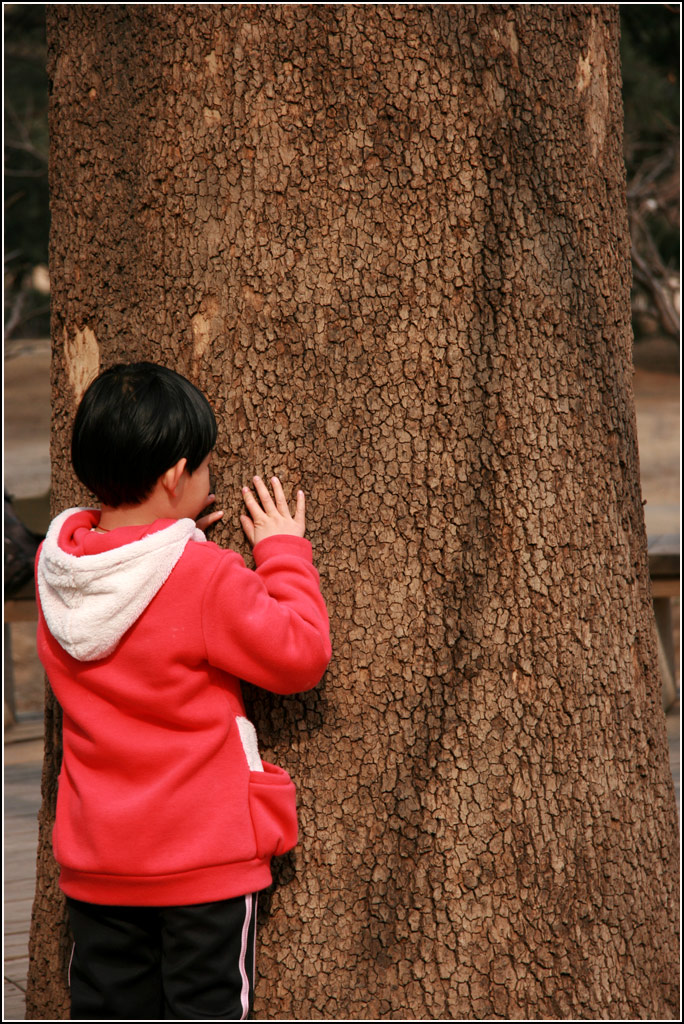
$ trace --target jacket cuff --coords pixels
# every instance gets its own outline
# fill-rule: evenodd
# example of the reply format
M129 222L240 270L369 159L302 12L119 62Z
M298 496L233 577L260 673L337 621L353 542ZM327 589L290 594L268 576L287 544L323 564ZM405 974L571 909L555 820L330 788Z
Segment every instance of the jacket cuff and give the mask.
M312 563L314 559L310 540L292 535L283 534L268 537L258 542L254 547L252 553L256 565L260 566L270 557L294 555Z

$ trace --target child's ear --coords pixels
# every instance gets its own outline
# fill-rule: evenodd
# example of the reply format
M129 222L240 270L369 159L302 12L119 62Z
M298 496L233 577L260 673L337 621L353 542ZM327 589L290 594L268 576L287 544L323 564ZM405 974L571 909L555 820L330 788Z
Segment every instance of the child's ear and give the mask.
M161 480L164 487L171 495L175 495L176 490L187 465L187 458L181 458L176 464L171 467L162 475Z

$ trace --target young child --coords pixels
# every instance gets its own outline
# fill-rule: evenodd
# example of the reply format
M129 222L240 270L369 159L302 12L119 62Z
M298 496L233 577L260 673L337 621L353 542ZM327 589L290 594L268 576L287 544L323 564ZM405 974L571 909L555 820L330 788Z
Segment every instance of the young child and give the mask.
M305 501L300 490L292 518L279 480L271 480L273 496L260 478L254 477L256 496L244 486L242 525L253 550L256 571L249 570L239 554L206 541L203 531L224 514L218 510L196 518L211 503L209 461L218 428L206 398L186 378L151 362L113 366L91 383L78 408L73 431L72 460L77 477L99 498L101 509L68 509L53 521L37 558L38 651L63 714L63 752L53 843L75 942L70 971L73 1019L244 1019L252 1008L255 894L271 883L270 859L294 847L297 833L294 785L286 771L260 760L254 728L245 716L240 679L283 695L312 688L320 679L331 657L328 619L305 530Z

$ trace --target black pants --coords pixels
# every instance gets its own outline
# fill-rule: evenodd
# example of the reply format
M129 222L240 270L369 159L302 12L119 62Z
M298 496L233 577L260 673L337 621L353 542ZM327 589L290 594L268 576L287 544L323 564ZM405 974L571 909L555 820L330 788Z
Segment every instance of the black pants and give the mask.
M72 1008L71 1020L123 1020L248 1019L253 1002L256 894L217 902L188 906L164 907L103 906L67 899L74 944L70 972Z

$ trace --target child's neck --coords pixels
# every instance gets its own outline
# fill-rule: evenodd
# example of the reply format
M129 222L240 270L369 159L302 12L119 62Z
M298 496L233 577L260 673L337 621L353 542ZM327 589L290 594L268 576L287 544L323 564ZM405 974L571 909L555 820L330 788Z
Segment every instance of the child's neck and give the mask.
M163 490L155 489L151 496L139 504L114 507L102 504L99 522L95 528L98 532L108 532L121 527L140 526L149 525L159 519L172 519L178 517L176 511Z

